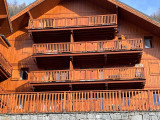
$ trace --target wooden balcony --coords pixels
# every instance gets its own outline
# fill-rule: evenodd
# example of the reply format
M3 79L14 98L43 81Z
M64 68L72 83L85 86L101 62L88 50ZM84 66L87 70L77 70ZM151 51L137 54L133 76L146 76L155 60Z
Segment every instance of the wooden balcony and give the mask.
M110 68L94 69L90 69L64 70L46 71L32 71L30 74L30 83L45 83L50 84L55 83L53 84L62 83L73 84L79 82L84 83L84 82L88 83L86 82L92 83L90 82L95 82L100 83L98 82L107 83L122 83L133 82L134 80L142 82L143 80L143 83L145 79L144 72L144 68L142 67L128 67L124 68Z
M33 44L33 56L40 57L45 55L52 56L68 56L73 55L71 56L84 55L94 55L107 54L111 54L128 53L126 52L135 53L142 52L143 48L143 43L142 39L127 39L125 40L115 40L97 41L77 42L72 42L74 43L69 42L63 43L49 43L37 44Z
M107 15L89 16L74 17L66 18L53 18L35 19L31 19L30 18L28 27L29 31L49 31L66 30L71 30L82 29L99 28L106 28L117 27L117 14L109 14Z
M21 114L28 113L56 113L77 112L95 112L126 111L156 111L160 110L160 90L130 90L108 91L104 90L106 91L87 91L65 92L47 92L41 93L12 93L0 94L0 113L14 114L17 113Z
M0 80L3 80L7 78L11 77L12 71L12 66L10 64L3 55L4 54L0 53L0 75L1 79Z

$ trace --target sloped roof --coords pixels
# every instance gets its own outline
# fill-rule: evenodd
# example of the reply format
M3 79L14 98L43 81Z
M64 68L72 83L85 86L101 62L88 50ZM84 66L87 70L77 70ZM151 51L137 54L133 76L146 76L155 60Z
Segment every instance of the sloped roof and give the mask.
M8 9L7 5L6 0L0 0L0 34L10 34L8 33L12 32L12 26L9 15L8 10Z
M160 36L160 23L154 20L148 16L139 11L117 0L94 0L98 3L102 3L102 4L107 2L114 5L119 7L119 11L122 17L128 20L129 20L134 23L147 30L148 30L153 33L159 36ZM11 20L13 24L14 31L15 31L22 27L26 24L28 24L29 16L28 12L33 10L34 9L38 9L38 6L43 8L43 3L44 5L47 1L52 2L53 6L52 7L56 6L58 4L64 0L39 0L30 5L20 12L11 18ZM106 3L105 5L107 5ZM23 20L23 24L22 22ZM25 20L27 21L24 21Z

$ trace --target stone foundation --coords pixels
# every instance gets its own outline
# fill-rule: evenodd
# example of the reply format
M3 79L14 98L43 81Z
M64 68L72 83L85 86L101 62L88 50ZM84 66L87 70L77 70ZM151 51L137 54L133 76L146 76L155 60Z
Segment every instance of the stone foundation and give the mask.
M1 114L0 116L0 120L160 120L160 112L109 112L105 113L59 113L41 114L23 114L7 115Z

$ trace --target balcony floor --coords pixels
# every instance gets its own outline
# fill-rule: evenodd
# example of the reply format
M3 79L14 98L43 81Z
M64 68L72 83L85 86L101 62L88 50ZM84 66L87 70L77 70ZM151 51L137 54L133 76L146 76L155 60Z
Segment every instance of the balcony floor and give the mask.
M94 55L102 55L117 54L128 54L132 53L130 54L134 53L132 54L137 53L141 53L144 51L140 50L135 50L129 51L125 50L127 51L123 50L125 51L113 51L99 52L90 52L82 53L84 52L80 53L69 53L55 54L36 54L31 56L34 57L53 57L68 56L79 56Z
M64 90L68 91L85 90L104 90L121 89L140 89L144 87L145 83L146 80L144 79L135 79L137 80L133 79L135 80L111 80L95 81L91 81L93 82L89 81L73 82L59 82L37 83L30 83L31 86L35 88L33 89L36 91L64 91Z
M75 30L84 30L88 29L89 30L93 29L97 29L101 28L99 29L104 28L116 28L119 26L117 25L103 25L99 26L86 26L76 27L72 27L60 28L62 27L57 28L53 28L41 29L30 29L27 31L31 33L36 32L44 32L49 31L47 32L52 31L66 31L70 30L68 31Z

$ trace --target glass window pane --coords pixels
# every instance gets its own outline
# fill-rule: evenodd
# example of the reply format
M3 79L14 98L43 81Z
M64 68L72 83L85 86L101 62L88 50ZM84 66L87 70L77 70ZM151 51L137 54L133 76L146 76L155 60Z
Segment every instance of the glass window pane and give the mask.
M151 48L151 40L149 39L145 39L145 48Z

